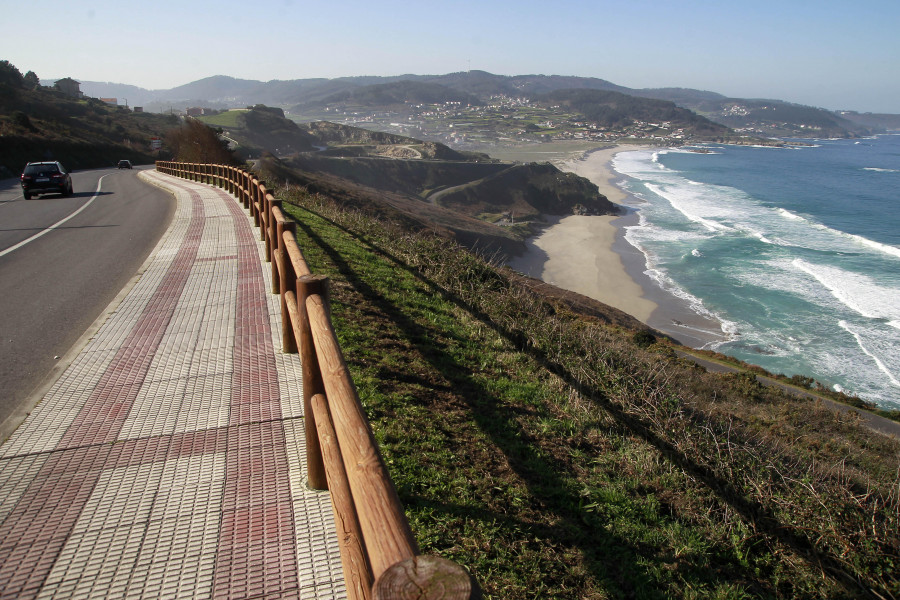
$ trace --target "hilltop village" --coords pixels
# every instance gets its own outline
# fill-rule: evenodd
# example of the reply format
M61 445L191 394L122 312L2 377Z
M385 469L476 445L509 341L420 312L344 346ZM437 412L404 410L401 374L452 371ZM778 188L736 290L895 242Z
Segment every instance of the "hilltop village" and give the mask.
M457 100L433 104L407 104L395 110L373 109L358 107L326 107L318 117L334 122L445 143L456 148L475 148L490 144L534 143L553 141L576 140L607 142L631 140L664 145L679 145L692 140L693 136L682 127L677 127L668 121L653 122L631 119L629 123L611 127L592 122L561 105L542 105L525 98L515 98L503 95L495 95L484 105L465 105ZM307 120L308 115L304 114L302 120ZM287 115L296 118L301 115Z

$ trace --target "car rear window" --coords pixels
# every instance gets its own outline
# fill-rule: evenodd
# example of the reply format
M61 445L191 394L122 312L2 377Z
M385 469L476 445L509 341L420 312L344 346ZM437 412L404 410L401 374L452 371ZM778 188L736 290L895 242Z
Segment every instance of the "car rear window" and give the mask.
M26 166L25 171L25 175L36 175L54 173L58 172L58 167L54 164L40 164L36 165L30 165Z

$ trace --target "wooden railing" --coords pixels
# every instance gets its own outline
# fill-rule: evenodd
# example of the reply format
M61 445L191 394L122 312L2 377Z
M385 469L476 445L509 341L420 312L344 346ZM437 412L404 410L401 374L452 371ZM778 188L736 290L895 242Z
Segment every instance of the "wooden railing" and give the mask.
M296 223L285 216L282 205L253 173L235 166L160 161L155 164L159 172L224 188L249 210L265 244L266 261L272 264L273 293L280 293L282 320L282 350L289 353L300 352L307 453L307 475L310 488L330 491L348 596L349 600L480 599L479 586L461 566L444 558L421 555L350 377L330 319L328 278L312 274L296 241Z

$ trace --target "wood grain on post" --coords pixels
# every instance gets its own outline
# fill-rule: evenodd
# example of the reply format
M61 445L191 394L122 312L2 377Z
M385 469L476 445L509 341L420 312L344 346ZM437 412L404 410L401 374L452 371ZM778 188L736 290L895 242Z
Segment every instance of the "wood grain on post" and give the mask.
M292 338L295 342L301 338L302 330L300 324L300 314L298 309L298 305L296 293L291 290L286 290L285 297L286 308L290 317L290 324L292 328ZM297 352L298 348L294 348L294 352Z
M360 522L375 580L393 564L416 556L418 550L395 488L389 476L362 408L354 385L349 375L330 320L325 299L315 294L305 300L327 398Z
M292 222L293 230L289 235L286 231L284 237L285 247L294 269L297 276L299 277L312 274L300 250L296 240L296 224Z
M478 585L460 565L449 560L435 556L416 556L391 566L376 580L373 596L374 600L476 600L482 597Z
M313 396L325 393L321 370L312 335L310 319L306 306L306 299L311 295L328 297L328 280L325 276L303 275L297 279L297 300L299 335L297 340L301 359L305 430L307 447L307 477L310 488L320 490L328 489L320 444L311 403Z
M358 518L349 486L334 428L324 395L318 394L312 398L313 411L324 458L325 467L331 498L345 581L345 586L350 600L370 600L373 581Z

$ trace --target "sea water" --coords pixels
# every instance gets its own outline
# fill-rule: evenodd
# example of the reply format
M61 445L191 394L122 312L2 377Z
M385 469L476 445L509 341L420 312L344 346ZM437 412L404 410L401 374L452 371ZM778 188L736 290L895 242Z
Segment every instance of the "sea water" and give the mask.
M886 135L864 140L794 140L791 147L710 146L692 149L627 151L616 155L612 167L625 178L618 184L634 195L640 224L627 228L626 239L646 255L648 274L662 287L687 300L695 311L719 319L727 340L710 348L778 373L807 375L831 388L860 396L887 408L900 408L900 135Z

